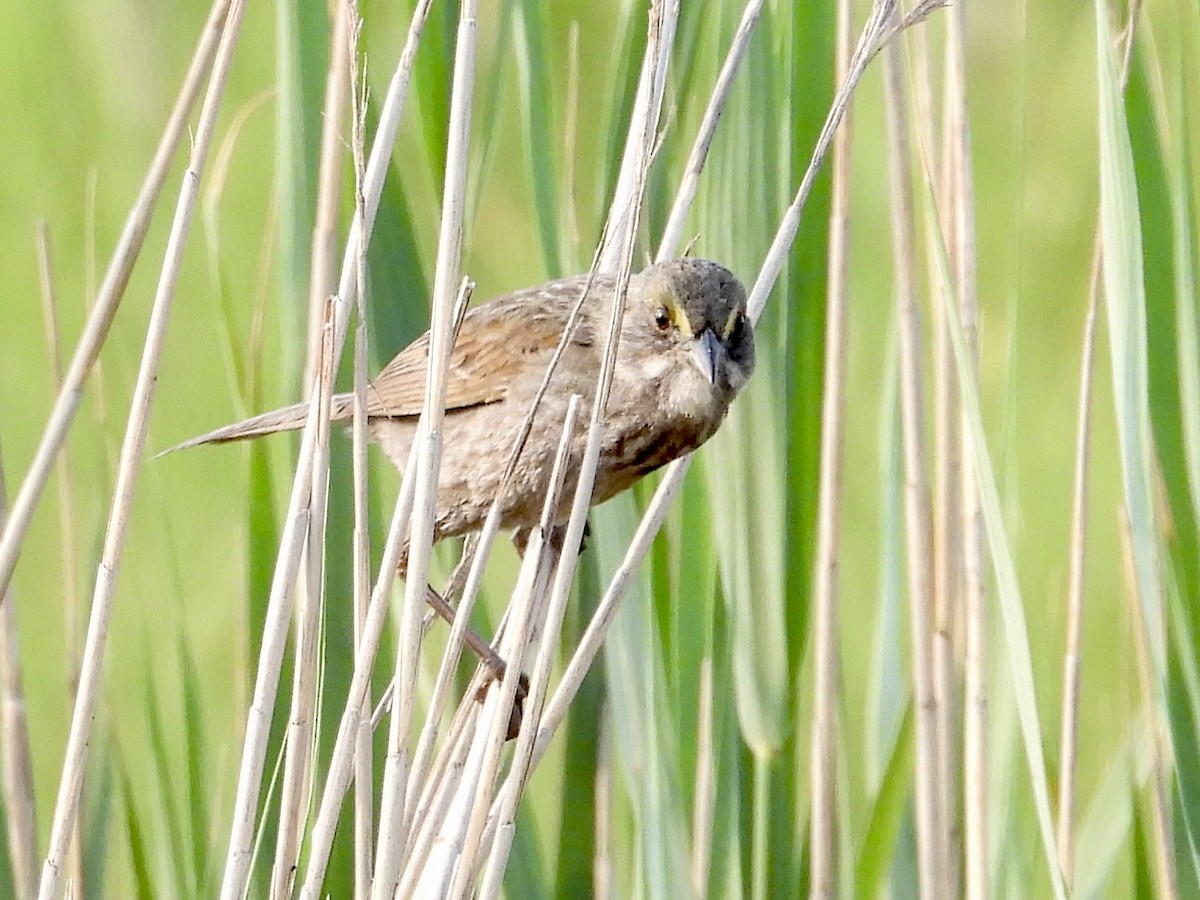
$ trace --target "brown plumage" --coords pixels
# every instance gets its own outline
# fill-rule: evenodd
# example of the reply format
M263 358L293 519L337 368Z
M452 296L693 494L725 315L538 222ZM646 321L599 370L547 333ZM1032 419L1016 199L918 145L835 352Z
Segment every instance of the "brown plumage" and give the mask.
M754 369L754 345L743 284L723 266L701 259L677 259L651 267L631 278L593 498L597 504L626 489L649 472L700 446L713 434ZM470 310L451 354L435 530L435 540L479 529L499 488L514 441L588 277L576 276L507 294ZM578 472L599 371L615 279L601 274L594 279L576 328L543 399L502 506L502 526L525 529L537 524L571 393L583 397L567 476L569 489ZM399 353L368 387L367 410L370 433L397 467L404 468L424 397L429 342L427 333ZM304 426L307 403L269 412L194 438L176 448L245 439ZM344 422L352 417L353 396L341 393L332 399L331 419ZM569 515L570 489L556 512L560 522Z

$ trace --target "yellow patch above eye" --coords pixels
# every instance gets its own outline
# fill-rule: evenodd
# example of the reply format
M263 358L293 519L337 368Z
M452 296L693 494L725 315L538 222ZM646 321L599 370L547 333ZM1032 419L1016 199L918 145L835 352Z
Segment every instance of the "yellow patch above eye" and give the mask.
M734 309L731 313L722 331L722 340L728 340L737 325L739 317L742 314L740 310Z
M688 338L694 337L694 333L689 320L685 312L679 305L674 296L667 296L663 298L663 305L667 309L672 325Z

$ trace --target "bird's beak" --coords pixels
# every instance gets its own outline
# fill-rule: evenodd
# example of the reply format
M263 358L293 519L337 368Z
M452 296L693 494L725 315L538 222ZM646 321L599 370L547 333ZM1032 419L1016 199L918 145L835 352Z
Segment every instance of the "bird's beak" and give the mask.
M690 348L692 361L710 383L715 383L717 371L721 356L724 352L721 344L714 331L710 328L705 328L703 332L693 340Z

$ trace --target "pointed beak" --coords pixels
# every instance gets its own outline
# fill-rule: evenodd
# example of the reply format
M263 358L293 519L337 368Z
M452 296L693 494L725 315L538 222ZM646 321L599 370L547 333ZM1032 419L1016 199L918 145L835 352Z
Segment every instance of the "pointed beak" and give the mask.
M703 374L709 383L715 383L718 366L722 355L724 351L718 338L711 328L706 328L692 343L690 348L692 361Z

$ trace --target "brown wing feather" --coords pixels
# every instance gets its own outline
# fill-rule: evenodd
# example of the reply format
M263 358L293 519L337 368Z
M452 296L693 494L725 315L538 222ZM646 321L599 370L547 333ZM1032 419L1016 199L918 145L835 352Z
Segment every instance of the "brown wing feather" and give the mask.
M526 378L532 366L545 366L558 343L574 302L545 302L544 292L555 291L576 299L586 279L571 278L507 295L470 311L464 320L451 355L446 394L446 410L462 409L503 400L516 380ZM368 416L395 418L419 415L423 405L428 355L428 333L400 352L373 380L368 389ZM592 342L591 330L582 324L573 337L573 343L586 345Z
M531 365L539 375L558 343L574 304L586 282L586 276L576 276L505 295L468 312L452 353L446 395L447 411L502 401L514 384L529 377ZM368 416L380 418L403 418L419 415L423 405L428 354L428 333L400 352L368 386ZM301 403L254 417L193 438L165 452L206 444L240 440L303 427L309 404ZM331 420L341 422L352 417L353 401L349 393L332 397ZM588 303L595 304L614 288L611 276L596 276ZM573 343L583 348L591 345L594 339L585 316L573 335Z

